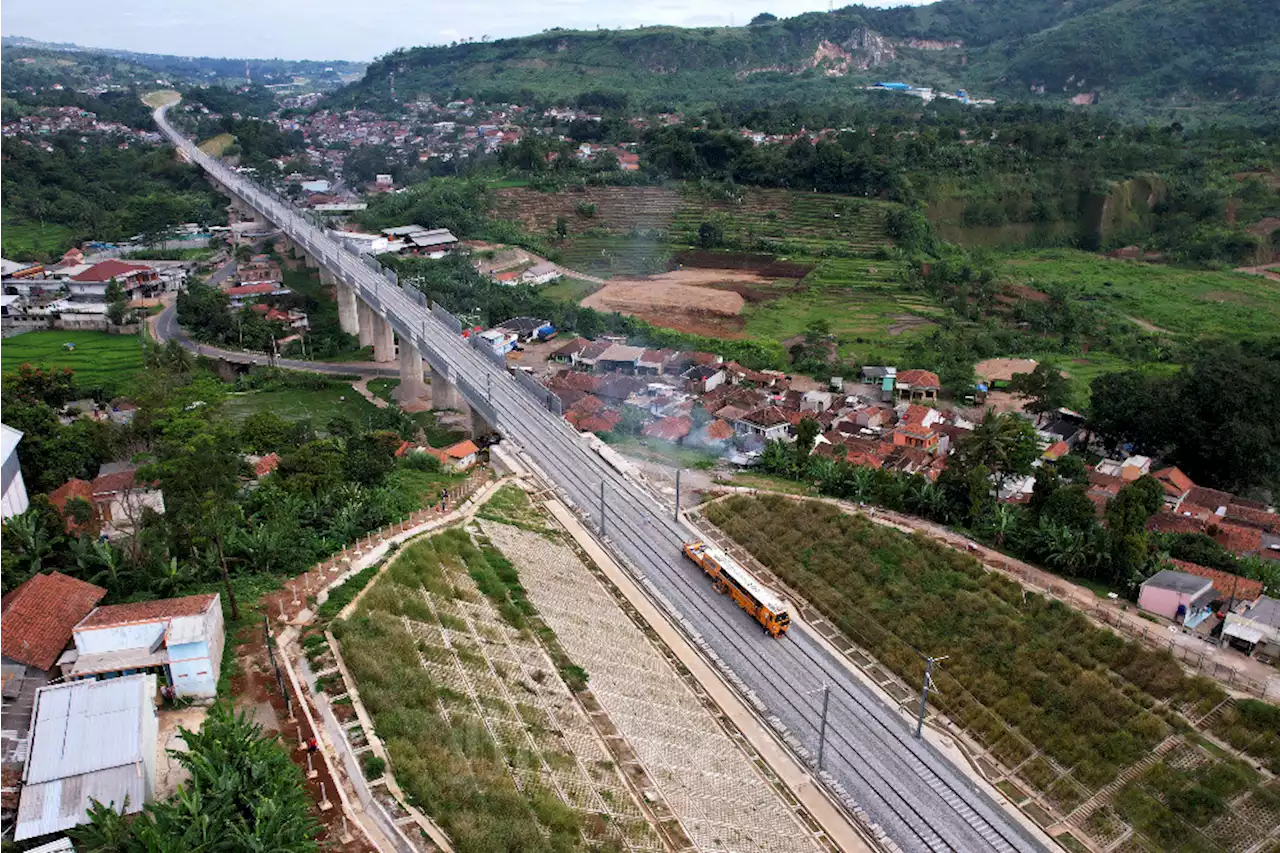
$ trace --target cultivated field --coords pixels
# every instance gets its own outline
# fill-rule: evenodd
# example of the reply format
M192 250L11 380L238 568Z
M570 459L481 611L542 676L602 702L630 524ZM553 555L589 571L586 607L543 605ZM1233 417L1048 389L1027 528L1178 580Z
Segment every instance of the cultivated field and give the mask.
M728 239L748 243L760 240L777 242L784 251L821 256L826 248L870 253L891 243L885 234L885 216L895 205L848 196L777 189L737 188L735 195L727 197L689 187L685 191L683 201L672 223L672 237L677 242L694 243L702 222L711 220L721 224Z
M199 149L208 155L216 157L220 156L224 150L235 142L235 138L232 134L226 133L222 133L205 140L198 145Z
M480 522L485 535L517 566L530 598L569 656L590 674L590 692L632 750L697 850L707 853L758 851L789 853L820 850L816 842L738 746L640 629L624 614L611 594L595 579L573 550L541 534L490 521Z
M29 332L5 339L0 350L3 374L12 374L26 362L38 367L68 368L75 371L75 381L78 388L87 389L102 387L116 393L126 390L128 384L143 367L142 347L137 335L111 335L104 332L54 330Z
M1031 817L1054 833L1091 838L1102 850L1199 852L1263 850L1280 829L1280 708L1259 701L1230 699L1213 681L1186 676L1171 656L1119 638L1064 606L1023 590L1014 582L983 570L972 558L932 542L905 536L825 504L772 496L756 499L736 496L707 506L704 516L752 554L796 594L838 627L859 651L918 691L922 674L918 651L949 656L937 677L937 707L966 732L978 768Z

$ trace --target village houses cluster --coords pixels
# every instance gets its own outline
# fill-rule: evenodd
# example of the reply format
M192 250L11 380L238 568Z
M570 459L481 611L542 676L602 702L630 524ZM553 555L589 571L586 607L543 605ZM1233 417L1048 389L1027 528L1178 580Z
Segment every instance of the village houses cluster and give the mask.
M793 442L804 419L817 422L813 453L864 467L919 475L934 482L946 467L949 452L977 425L960 410L941 405L939 376L928 370L866 365L856 379L832 379L827 388L771 370L754 370L711 353L629 346L623 338L574 339L549 352L550 369L542 381L559 400L565 419L583 433L609 433L638 426L642 439L709 450L740 466L753 463L770 440ZM1148 457L1132 455L1088 465L1088 494L1099 516L1123 486L1149 474L1164 489L1164 507L1149 520L1150 530L1203 533L1237 556L1280 561L1280 515L1261 503L1197 485L1176 467L1155 467ZM1186 561L1174 561L1176 568L1158 573L1143 585L1138 605L1186 630L1207 637L1221 622L1226 640L1247 654L1280 658L1280 602L1265 596L1262 584ZM1062 408L1035 424L1041 454L1036 466L1088 449L1091 437L1082 415ZM546 340L550 324L530 318L517 318L494 329L510 349L519 341ZM1033 493L1033 475L999 485L998 500L1025 504ZM1035 362L992 369L978 386L979 394L1008 386L1011 369L1031 370Z

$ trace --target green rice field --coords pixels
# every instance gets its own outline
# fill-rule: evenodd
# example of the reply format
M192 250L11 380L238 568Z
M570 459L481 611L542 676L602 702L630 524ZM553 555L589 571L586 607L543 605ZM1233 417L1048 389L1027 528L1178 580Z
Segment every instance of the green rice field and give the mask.
M865 361L875 356L891 357L915 336L933 327L932 317L942 313L925 295L905 291L897 281L897 266L892 262L855 258L822 260L801 282L800 287L775 299L747 305L744 313L747 337L780 341L803 332L814 321L825 320L838 339L842 356Z
M16 372L25 362L40 367L68 368L75 371L76 385L81 388L105 387L120 392L143 367L143 351L140 339L137 335L114 335L93 331L33 331L5 339L0 349L0 369L6 375Z

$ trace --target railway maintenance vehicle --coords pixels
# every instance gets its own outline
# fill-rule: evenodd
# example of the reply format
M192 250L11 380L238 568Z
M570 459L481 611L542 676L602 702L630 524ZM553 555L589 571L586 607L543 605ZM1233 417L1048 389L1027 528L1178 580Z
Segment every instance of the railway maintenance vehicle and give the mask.
M758 581L744 568L721 549L701 541L684 542L683 553L703 570L714 581L717 591L730 595L737 604L759 622L765 631L774 637L779 638L786 633L790 625L789 608L788 604Z

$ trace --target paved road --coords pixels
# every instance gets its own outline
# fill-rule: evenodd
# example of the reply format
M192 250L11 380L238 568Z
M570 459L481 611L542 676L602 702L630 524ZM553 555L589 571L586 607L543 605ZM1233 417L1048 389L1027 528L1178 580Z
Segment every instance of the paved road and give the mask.
M258 209L392 323L402 342L415 346L433 368L457 384L469 402L518 447L525 460L552 480L570 506L594 523L602 538L759 698L775 718L816 754L823 684L831 688L825 768L899 847L912 853L1038 851L1047 848L931 745L912 738L908 723L867 688L798 621L784 641L773 640L727 598L715 594L703 576L681 557L681 543L698 535L643 489L589 449L576 432L504 369L467 344L445 319L426 308L419 293L401 289L301 217L297 211L199 152L168 125L162 108L155 116L163 132L192 159Z
M152 335L162 344L174 338L186 349L196 354L213 358L220 358L233 363L261 365L273 365L281 368L337 375L359 375L367 378L380 376L399 377L399 367L380 366L368 363L340 363L318 362L284 358L272 359L265 354L246 351L228 350L191 340L176 322L176 305L171 301L152 321Z

